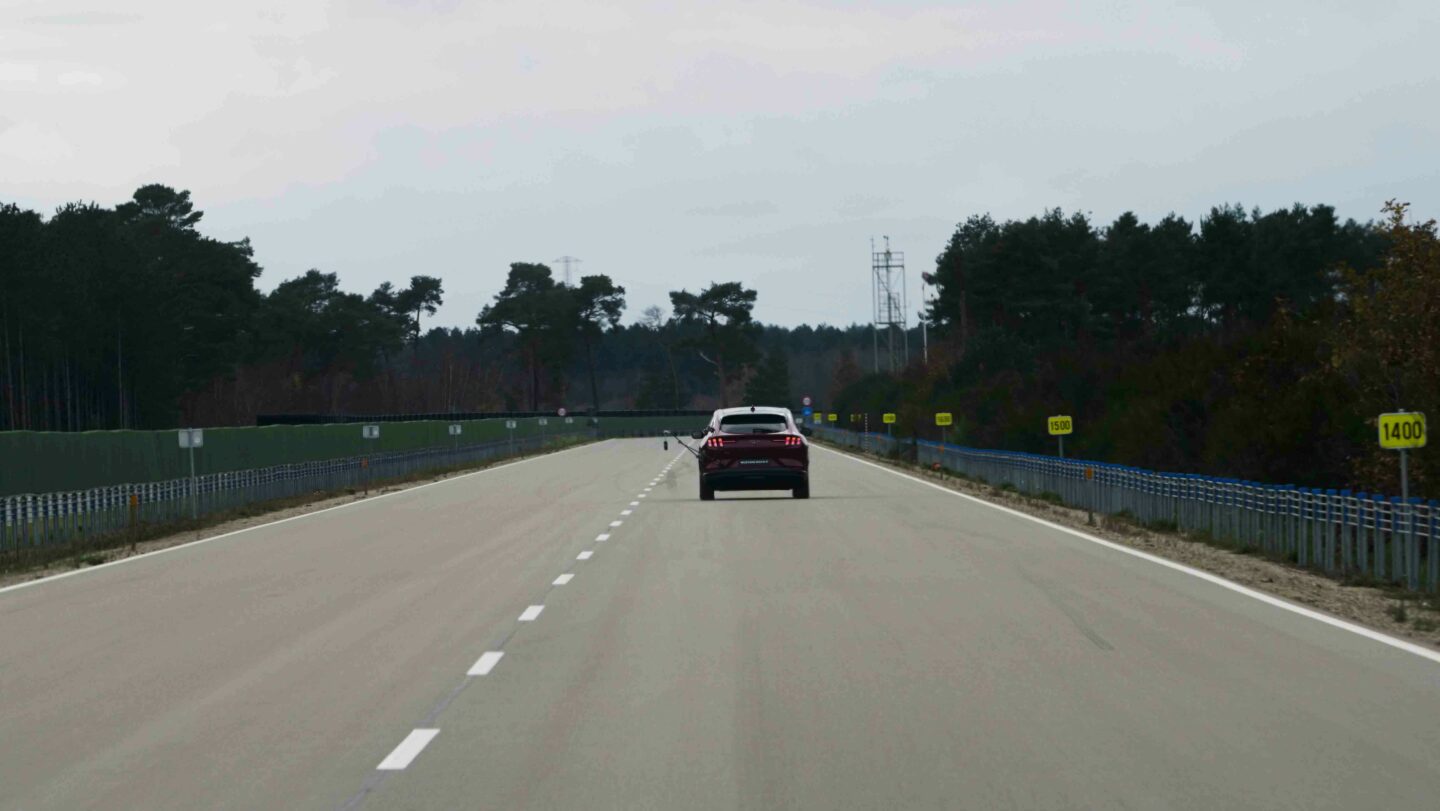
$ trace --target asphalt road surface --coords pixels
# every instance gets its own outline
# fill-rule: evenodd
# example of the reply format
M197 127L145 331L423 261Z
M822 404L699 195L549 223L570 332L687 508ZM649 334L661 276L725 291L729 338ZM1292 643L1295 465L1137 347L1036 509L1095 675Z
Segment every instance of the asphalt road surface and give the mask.
M590 809L1134 809L1349 808L1440 808L1440 662L838 454L815 450L810 501L779 494L721 494L713 504L698 501L694 461L649 439L604 442L0 593L0 808L13 809L145 808Z

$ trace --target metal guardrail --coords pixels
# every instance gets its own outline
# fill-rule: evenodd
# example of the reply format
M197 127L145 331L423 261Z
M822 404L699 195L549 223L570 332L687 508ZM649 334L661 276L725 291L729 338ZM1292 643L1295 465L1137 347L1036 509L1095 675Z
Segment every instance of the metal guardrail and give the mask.
M372 414L326 413L293 413L259 414L255 417L255 426L373 423L424 421L446 422L503 419L560 418L555 410L531 411L505 411L425 412ZM702 425L713 413L713 409L614 409L594 411L579 409L565 415L578 420L625 418L693 417Z
M363 488L370 484L539 450L579 436L598 438L661 436L663 428L605 428L599 431L522 437L466 445L458 443L415 450L384 452L319 461L294 463L144 483L122 484L74 491L0 496L0 556L59 547L89 538L120 535L136 529L186 521L252 504L318 493Z
M905 454L926 467L937 463L948 470L998 486L1009 485L1029 495L1054 494L1066 505L1109 515L1127 514L1143 524L1172 527L1184 532L1199 533L1237 547L1255 549L1334 575L1365 575L1417 591L1440 592L1440 503L1336 489L1316 489L1187 474L1165 473L1118 465L1013 452L983 450L815 426L816 436L835 444L884 455Z
M196 477L145 483L113 485L78 491L0 497L0 555L52 548L90 537L119 535L145 526L172 523L234 509L245 505L323 492L365 488L374 483L534 451L563 441L562 435L392 452L202 475Z

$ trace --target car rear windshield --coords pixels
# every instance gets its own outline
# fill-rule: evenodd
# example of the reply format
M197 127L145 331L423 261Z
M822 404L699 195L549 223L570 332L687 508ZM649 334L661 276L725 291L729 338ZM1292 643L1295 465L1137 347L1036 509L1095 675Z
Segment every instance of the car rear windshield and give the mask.
M739 414L722 417L720 424L722 430L731 433L775 433L787 430L787 423L784 416L776 414L752 413L750 414Z

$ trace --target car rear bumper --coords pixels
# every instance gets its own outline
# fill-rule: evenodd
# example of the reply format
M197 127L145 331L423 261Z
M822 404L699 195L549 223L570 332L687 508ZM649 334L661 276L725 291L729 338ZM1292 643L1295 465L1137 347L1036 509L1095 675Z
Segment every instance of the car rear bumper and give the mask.
M755 470L738 469L714 471L703 474L704 484L718 491L743 490L787 490L808 483L808 472L802 469L764 468Z

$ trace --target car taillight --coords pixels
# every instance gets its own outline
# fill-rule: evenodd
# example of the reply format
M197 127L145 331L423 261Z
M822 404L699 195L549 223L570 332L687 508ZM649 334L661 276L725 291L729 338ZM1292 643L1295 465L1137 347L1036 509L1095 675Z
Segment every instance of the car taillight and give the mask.
M712 437L706 441L706 448L719 448L724 446L724 439L719 437Z
M800 437L792 436L783 437L783 445L788 446L799 446L803 444Z

